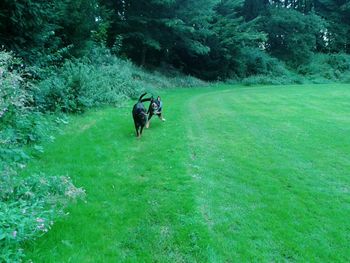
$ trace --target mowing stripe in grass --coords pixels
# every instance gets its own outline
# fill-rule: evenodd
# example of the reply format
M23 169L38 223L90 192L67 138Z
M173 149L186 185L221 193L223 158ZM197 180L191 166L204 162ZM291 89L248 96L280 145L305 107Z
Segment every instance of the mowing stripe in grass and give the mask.
M74 117L63 135L58 137L56 142L46 146L46 152L40 159L30 164L27 172L44 171L50 174L70 174L78 186L83 186L88 192L87 202L71 206L69 216L59 221L49 233L34 244L28 246L30 258L37 262L218 262L245 261L346 261L350 255L350 224L348 219L350 215L350 162L348 157L350 152L350 117L348 113L350 98L349 85L296 86L240 88L230 87L165 91L161 94L164 100L167 122L163 123L155 118L141 140L135 138L130 110L131 106L119 109L110 108L93 111L82 117Z
M161 123L156 118L152 121L150 130L145 131L143 138L139 141L135 138L129 109L107 109L103 111L91 113L83 118L75 118L72 125L63 137L58 138L57 143L51 146L43 157L31 166L30 171L44 168L50 173L69 173L80 186L84 186L88 194L87 203L74 206L70 209L70 216L59 222L49 234L35 245L29 257L39 261L56 262L110 262L116 259L131 261L153 261L186 262L206 259L205 251L201 249L205 245L206 231L194 206L194 194L192 179L187 172L187 148L186 131L181 124L181 118L186 118L186 109L181 107L175 112L168 111L168 123ZM176 102L169 99L169 105ZM180 119L176 120L177 114Z

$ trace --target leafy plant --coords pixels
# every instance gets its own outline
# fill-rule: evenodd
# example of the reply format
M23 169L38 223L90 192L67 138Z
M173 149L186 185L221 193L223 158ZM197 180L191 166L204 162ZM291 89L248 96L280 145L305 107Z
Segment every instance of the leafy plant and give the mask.
M38 175L33 175L26 178L22 178L11 169L6 169L1 172L0 181L0 261L7 262L19 261L24 255L23 249L21 248L24 242L33 240L49 231L57 217L64 215L64 209L70 201L80 199L84 197L85 193L82 188L76 188L69 177L46 176L42 174Z
M28 73L23 66L22 60L15 57L11 52L0 51L0 169L0 262L19 262L24 255L21 247L24 242L32 240L45 233L50 229L54 219L63 214L63 210L69 201L82 197L85 193L82 189L76 188L68 177L49 177L42 174L34 175L24 178L20 177L14 169L24 168L30 157L24 150L25 145L32 144L33 151L42 152L44 148L37 144L51 132L53 126L49 120L49 117L38 110L38 103L34 97L35 87L29 79Z
M342 53L337 54L316 54L308 64L300 66L298 69L298 73L304 76L312 82L315 83L319 83L336 82L334 81L342 82L346 82L349 80L350 72L350 55Z
M38 111L33 95L35 87L29 79L28 73L24 67L21 59L17 58L10 52L0 51L0 131L0 169L6 164L14 162L20 162L30 157L20 148L24 145L38 142L44 138L52 129L52 125L49 125L48 117Z
M84 111L88 107L108 104L113 106L130 97L137 97L139 93L145 90L153 90L159 88L166 88L178 86L186 87L203 85L205 83L189 76L187 77L178 74L171 77L167 77L157 72L149 72L135 66L129 61L118 58L114 56L105 48L95 47L89 56L79 59L67 60L61 68L57 68L44 80L38 84L38 88L35 94L35 99L42 109L55 112L59 111L75 113Z

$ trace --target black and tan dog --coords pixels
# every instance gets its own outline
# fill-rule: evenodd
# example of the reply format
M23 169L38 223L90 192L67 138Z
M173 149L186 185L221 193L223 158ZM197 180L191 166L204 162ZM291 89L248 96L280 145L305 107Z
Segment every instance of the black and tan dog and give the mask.
M143 102L152 100L149 98L143 99L143 97L148 93L143 93L140 97L138 101L134 106L132 112L133 117L136 131L136 135L137 137L141 137L144 126L148 123L148 115L146 109L143 104Z
M146 126L146 128L148 128L150 123L150 121L153 116L153 115L157 115L162 121L166 121L165 120L162 114L162 110L163 104L159 95L156 100L155 98L154 100L153 95L150 99L150 105L147 113L148 115L148 120Z

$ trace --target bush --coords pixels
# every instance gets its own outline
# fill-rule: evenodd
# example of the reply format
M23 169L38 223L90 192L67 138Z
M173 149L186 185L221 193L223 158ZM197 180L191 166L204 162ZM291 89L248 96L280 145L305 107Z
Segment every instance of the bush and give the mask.
M40 141L52 131L52 127L49 123L47 116L38 111L35 105L33 94L35 90L35 86L30 82L28 73L25 69L21 60L17 58L10 52L0 51L0 131L0 170L7 164L22 161L29 158L23 151L23 145L36 143Z
M30 241L46 233L52 226L55 219L59 216L64 214L63 210L69 201L84 197L84 191L80 188L75 188L69 177L46 177L43 175L35 175L22 179L12 170L6 169L1 173L0 180L0 262L18 262L25 255L21 247L24 242Z
M245 48L242 50L242 54L240 58L240 68L242 72L242 77L247 77L257 75L269 75L282 76L286 76L291 74L284 63L276 58L272 57L265 52L259 49L253 48Z
M1 85L0 94L0 128L4 128L5 125L12 126L16 119L25 117L30 110L30 105L32 104L33 100L29 92L32 87L29 82L25 81L23 77L23 72L21 68L21 61L13 56L13 54L8 52L0 51L0 87Z
M110 104L114 105L129 97L133 98L138 97L140 93L146 90L151 91L160 88L166 88L178 86L185 87L202 85L205 83L191 77L177 76L168 78L157 72L148 72L135 66L129 61L122 60L110 54L109 51L103 48L94 48L88 58L69 60L64 63L63 67L54 69L50 68L46 69L50 74L45 75L45 80L39 83L35 97L38 104L46 111L81 112L90 107L106 104Z
M288 67L282 62L270 56L264 52L254 49L246 48L240 62L242 72L248 73L242 78L237 78L238 81L245 85L256 85L260 84L265 85L279 85L294 84L313 83L317 84L339 82L350 83L350 55L344 54L317 54L313 55L310 62L304 65L298 67L297 71L288 69ZM231 83L233 80L229 80Z
M312 59L311 62L298 68L298 73L304 76L308 79L313 83L325 83L338 81L339 82L348 82L350 78L350 55L341 53L337 54L315 54Z
M37 91L29 78L30 76L23 66L22 61L9 52L0 51L0 169L0 262L19 262L24 254L21 245L25 242L36 238L49 230L54 219L63 213L63 209L69 200L83 196L84 192L80 189L74 187L70 179L66 177L47 177L43 175L35 175L24 178L19 177L13 169L23 168L30 157L23 150L25 145L32 144L34 151L42 151L42 147L36 144L46 138L53 129L49 117L38 110L38 106L33 95ZM63 122L58 117L56 122Z
M245 85L255 85L259 84L266 85L273 85L296 84L300 84L305 82L304 78L295 73L288 68L285 63L271 56L265 52L259 49L255 48L247 48L242 48L242 52L238 58L238 62L240 71L237 76L233 79L228 80L225 82L232 83L241 83Z

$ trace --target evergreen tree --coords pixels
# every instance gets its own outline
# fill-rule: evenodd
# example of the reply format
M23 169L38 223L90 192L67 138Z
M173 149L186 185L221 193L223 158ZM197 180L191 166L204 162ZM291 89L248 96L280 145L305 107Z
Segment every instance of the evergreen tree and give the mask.
M209 80L222 79L244 75L241 69L244 67L241 62L243 53L245 48L252 47L258 48L266 39L264 32L259 32L258 27L258 19L247 22L245 22L242 16L243 3L241 1L231 0L222 0L213 8L214 12L212 15L210 26L210 35L208 36L206 44L210 47L210 52L195 59L187 62L187 72L188 72Z
M209 15L211 11L210 4L208 7L208 1L181 0L154 0L148 1L144 0L138 1L134 1L126 0L114 5L109 1L104 2L105 7L113 8L112 27L110 28L109 45L111 46L115 38L120 35L123 39L123 52L143 66L146 62L153 63L158 63L162 60L171 60L175 57L179 58L183 52L189 55L203 54L209 52L209 48L203 44L207 31ZM156 61L150 61L152 57ZM151 58L148 61L147 57Z
M264 30L268 35L268 40L266 43L266 48L271 54L296 66L308 61L314 51L316 51L317 41L318 36L326 29L326 25L325 21L315 14L311 13L306 15L293 9L276 7L277 8L271 8L268 16L264 17Z
M20 55L28 60L33 61L38 57L47 46L58 46L60 41L55 34L55 30L58 30L58 25L55 23L58 17L57 10L52 1L28 0L20 0L16 1L8 0L4 0L0 2L0 43L4 45L7 49L15 51Z
M324 52L350 52L350 5L349 1L345 0L315 0L314 3L315 8L315 12L325 19L328 23L327 29L324 32L324 40L319 47L319 51Z

